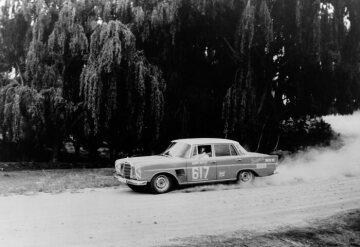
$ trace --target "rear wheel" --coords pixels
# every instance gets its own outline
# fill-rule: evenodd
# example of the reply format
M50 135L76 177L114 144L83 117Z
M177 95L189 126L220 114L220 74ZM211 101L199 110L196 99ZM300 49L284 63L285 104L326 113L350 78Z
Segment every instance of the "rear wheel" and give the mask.
M239 171L238 178L238 182L242 184L248 184L254 181L255 177L254 173L251 171L241 171L240 173Z
M164 174L160 174L153 177L150 183L150 189L152 193L159 194L169 192L172 186L172 181L170 177Z

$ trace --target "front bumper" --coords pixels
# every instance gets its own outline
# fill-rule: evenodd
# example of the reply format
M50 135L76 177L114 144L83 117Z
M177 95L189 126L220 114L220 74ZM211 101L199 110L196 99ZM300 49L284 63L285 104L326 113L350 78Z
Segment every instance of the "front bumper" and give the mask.
M147 181L142 181L130 179L127 179L123 177L116 174L114 174L114 177L119 181L126 184L136 185L139 186L143 186L147 184Z

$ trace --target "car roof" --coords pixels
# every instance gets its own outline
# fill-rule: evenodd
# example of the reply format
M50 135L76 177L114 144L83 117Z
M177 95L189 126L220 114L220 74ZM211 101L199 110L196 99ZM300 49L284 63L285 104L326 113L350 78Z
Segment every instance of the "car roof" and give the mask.
M189 144L191 145L198 144L200 145L205 144L227 143L237 143L237 142L232 140L219 138L188 138L186 139L179 139L171 141L173 142L179 142Z

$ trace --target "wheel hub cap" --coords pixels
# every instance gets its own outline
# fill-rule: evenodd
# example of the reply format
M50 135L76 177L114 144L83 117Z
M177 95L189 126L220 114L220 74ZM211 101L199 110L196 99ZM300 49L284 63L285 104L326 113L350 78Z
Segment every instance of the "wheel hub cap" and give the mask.
M165 178L161 177L159 177L156 182L157 187L161 189L164 189L167 185L167 180Z
M245 182L249 180L250 178L249 174L247 173L243 173L242 176L242 181L246 181Z

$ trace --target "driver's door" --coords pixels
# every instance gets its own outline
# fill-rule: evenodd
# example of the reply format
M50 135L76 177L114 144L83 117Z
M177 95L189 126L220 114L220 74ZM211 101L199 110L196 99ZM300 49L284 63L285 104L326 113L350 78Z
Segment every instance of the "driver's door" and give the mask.
M187 163L187 178L189 183L212 181L217 179L217 171L216 162L213 156L213 145L195 145L192 150L191 156ZM201 152L204 150L206 152Z

